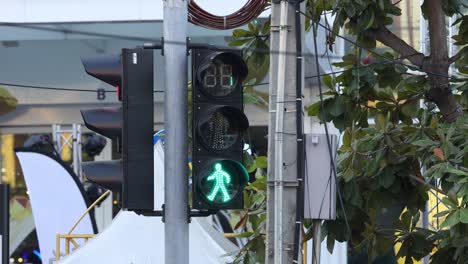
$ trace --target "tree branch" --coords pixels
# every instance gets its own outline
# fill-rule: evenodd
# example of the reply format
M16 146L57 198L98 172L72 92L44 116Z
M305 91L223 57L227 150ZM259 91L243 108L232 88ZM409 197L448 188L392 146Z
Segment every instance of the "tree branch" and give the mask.
M427 187L441 194L446 195L448 194L442 190L438 188L437 188L421 179L420 178L413 175L409 175L410 178Z
M461 57L464 51L464 49L462 49L458 51L457 54L456 54L448 59L448 61L449 65L453 63Z
M442 0L425 0L425 4L430 7L427 12L427 16L429 27L430 45L431 55L428 57L418 51L392 32L381 23L378 29L368 30L362 33L368 37L377 40L392 49L399 53L422 71L428 73L428 78L431 84L431 89L426 93L427 99L433 102L437 105L447 122L452 122L464 114L450 89L450 83L448 75L449 64L446 27L445 15L442 8ZM449 59L454 61L461 55L457 55Z
M419 52L414 48L408 44L402 39L390 31L385 26L381 25L378 29L369 31L365 34L371 34L375 39L394 50L410 61L413 64L419 67L419 68L423 68L424 57L425 57L423 53Z
M409 178L410 178L423 185L441 194L447 195L448 194L444 191L426 182L424 177L421 172L421 168L418 161L415 161L411 166L415 174L416 175L408 174Z
M461 107L456 100L450 88L450 84L448 76L449 70L449 64L447 39L446 18L442 6L442 0L425 0L425 4L431 8L427 8L427 16L429 27L430 47L431 53L429 59L429 65L428 69L435 74L429 75L432 87L427 95L430 100L436 103L447 122L454 122L459 117L463 115Z

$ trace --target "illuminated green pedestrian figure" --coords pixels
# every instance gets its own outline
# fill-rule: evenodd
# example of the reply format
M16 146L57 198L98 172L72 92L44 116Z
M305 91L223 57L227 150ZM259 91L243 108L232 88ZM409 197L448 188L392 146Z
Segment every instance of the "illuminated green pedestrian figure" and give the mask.
M226 186L227 183L228 185L231 181L231 177L228 173L223 170L222 171L222 167L220 163L216 163L215 166L215 170L212 174L207 177L207 181L215 181L214 186L213 184L214 187L211 192L207 197L210 201L214 201L214 200L220 191L221 193L223 202L228 202L231 198L228 193Z

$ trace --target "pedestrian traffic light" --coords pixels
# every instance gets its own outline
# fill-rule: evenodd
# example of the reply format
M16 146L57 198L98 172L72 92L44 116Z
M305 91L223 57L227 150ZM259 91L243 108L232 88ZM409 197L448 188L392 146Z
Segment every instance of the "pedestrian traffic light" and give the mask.
M107 55L82 60L86 72L96 78L116 87L123 106L109 108L87 109L81 111L86 127L93 131L111 139L118 145L122 155L122 160L94 162L86 162L82 164L83 171L86 178L114 191L122 189L122 207L128 210L143 212L153 211L154 198L153 153L153 145L152 141L154 124L153 115L153 51L141 49L123 49L120 55Z
M198 209L238 209L243 208L243 190L249 179L249 175L242 163L244 141L243 133L249 126L249 122L243 111L243 88L242 83L247 75L247 67L240 51L236 50L214 50L207 47L200 47L192 50L192 105L193 109L192 134L193 143L192 158L193 162L192 173L193 177L192 186L192 207Z

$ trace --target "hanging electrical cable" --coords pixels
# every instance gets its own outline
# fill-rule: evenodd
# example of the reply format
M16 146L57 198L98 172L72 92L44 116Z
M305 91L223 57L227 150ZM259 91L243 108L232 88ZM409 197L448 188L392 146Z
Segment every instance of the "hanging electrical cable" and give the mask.
M293 259L293 263L298 263L301 243L301 233L304 215L304 156L304 134L303 127L302 92L302 86L303 76L302 72L303 57L298 54L302 54L302 32L300 8L300 1L290 3L295 5L295 23L296 45L296 119L297 161L297 178L298 186L296 194L296 203L297 205L296 210L295 227L294 236Z
M224 30L239 27L248 23L259 16L266 8L268 4L268 0L248 0L245 5L235 12L229 15L225 16L221 16L212 14L208 12L198 5L195 0L190 0L188 4L189 15L188 16L191 23L204 27L212 29L219 29Z
M94 93L99 92L99 90L81 89L66 88L60 87L39 86L35 85L26 85L22 84L10 83L0 82L0 85L12 87L17 88L36 89L43 90L64 91L65 92L90 92ZM103 92L108 93L114 93L117 91L115 90L103 90ZM157 93L164 93L164 91L160 90L155 90L152 92Z
M333 152L331 144L330 135L327 124L324 120L324 125L327 142L328 152L331 161L333 161L332 166L332 170L335 181L336 186L335 186L337 193L339 204L342 210L343 215L348 232L351 238L351 229L346 211L344 207L344 203L342 197L341 191L337 177L336 167L334 161ZM313 26L312 24L313 36L313 42L314 50L315 54L318 54L317 33L317 26L315 25L320 25L319 19L315 18L313 11L312 13L312 17L308 17L312 20ZM321 104L320 107L321 107L322 119L325 120L324 113L325 115L325 110L323 94L322 83L320 78L317 78L319 91L319 96ZM317 72L318 74L320 72L319 67L319 61L317 55L315 58L316 62ZM314 9L315 1L311 0L312 9ZM300 11L298 12L304 15L306 14Z

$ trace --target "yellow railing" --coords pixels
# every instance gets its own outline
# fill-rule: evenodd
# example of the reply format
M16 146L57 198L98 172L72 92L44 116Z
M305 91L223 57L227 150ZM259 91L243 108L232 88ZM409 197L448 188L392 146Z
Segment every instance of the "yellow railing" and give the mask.
M56 234L56 261L59 261L61 256L60 254L61 250L60 246L61 244L60 242L62 238L65 239L65 257L70 253L70 244L73 244L75 250L81 246L74 240L77 239L85 239L85 244L89 239L94 237L94 234L71 234L85 216L100 202L111 192L108 190L99 197L94 203L90 205L87 209L78 219L74 224L67 234Z
M58 234L56 237L56 261L59 261L61 256L60 254L61 250L60 245L60 241L62 238L65 239L65 256L69 255L70 253L70 244L73 244L74 248L73 251L81 246L74 240L77 239L85 239L85 244L89 239L94 237L94 234Z

